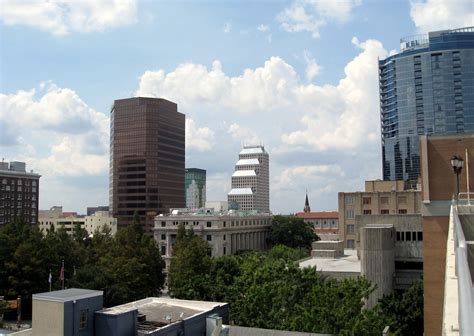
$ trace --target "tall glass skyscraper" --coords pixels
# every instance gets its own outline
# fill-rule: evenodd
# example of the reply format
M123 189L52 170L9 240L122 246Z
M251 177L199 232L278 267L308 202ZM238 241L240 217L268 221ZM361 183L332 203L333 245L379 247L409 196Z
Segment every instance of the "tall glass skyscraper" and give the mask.
M465 28L432 32L428 34L415 36L401 40L401 52L379 61L379 73L381 116L383 175L384 180L404 180L411 184L415 183L420 174L420 160L419 135L437 134L474 133L474 27Z
M116 218L119 228L131 223L135 212L137 212L146 231L151 232L154 226L154 217L159 214L167 214L170 208L183 208L185 204L184 180L185 174L185 115L178 112L176 103L160 98L137 97L133 98L115 100L111 110L110 127L110 176L109 209Z
M186 168L185 173L185 181L186 203L186 207L192 209L196 209L200 208L205 207L206 199L206 170L195 168Z

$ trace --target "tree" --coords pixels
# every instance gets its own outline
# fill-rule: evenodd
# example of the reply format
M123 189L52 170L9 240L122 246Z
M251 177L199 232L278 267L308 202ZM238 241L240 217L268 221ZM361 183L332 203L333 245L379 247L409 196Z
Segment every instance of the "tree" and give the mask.
M169 274L169 292L174 297L182 299L194 299L198 300L210 296L208 277L211 267L211 262L208 254L209 244L195 234L192 230L186 231L184 225L180 224L178 230L177 239L173 251Z
M273 217L269 240L269 243L273 246L278 244L282 244L294 248L299 248L310 249L313 241L319 240L319 237L314 233L312 225L304 222L302 218L286 216L279 216L281 215Z

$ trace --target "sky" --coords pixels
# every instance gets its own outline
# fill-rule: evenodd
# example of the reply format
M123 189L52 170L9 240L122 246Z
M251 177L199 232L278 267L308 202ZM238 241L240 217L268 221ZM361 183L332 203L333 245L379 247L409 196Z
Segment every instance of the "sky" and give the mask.
M389 0L200 1L71 0L0 0L0 152L5 161L25 161L28 168L42 175L40 182L40 209L47 209L54 205L62 205L66 211L86 212L86 206L108 205L108 185L110 108L114 100L136 96L159 97L177 102L179 111L186 115L186 166L207 169L207 200L226 200L234 167L242 145L263 144L270 155L270 207L274 214L302 211L307 190L312 211L337 210L337 192L363 190L365 180L381 179L382 175L377 61L399 51L399 38L437 30L474 26L474 3L470 0Z

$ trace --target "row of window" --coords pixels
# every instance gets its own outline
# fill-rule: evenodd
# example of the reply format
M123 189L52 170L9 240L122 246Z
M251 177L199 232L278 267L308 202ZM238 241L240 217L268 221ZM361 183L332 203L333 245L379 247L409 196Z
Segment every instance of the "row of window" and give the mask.
M23 180L19 179L10 179L10 184L13 185L18 184L16 185L20 186L24 184L26 186L30 186L30 181L31 180L25 179L23 184ZM2 185L6 185L8 184L8 180L5 178L3 178L2 181ZM37 183L34 179L31 183L32 186L37 186Z
M347 209L349 210L346 210L346 219L354 219L355 217L355 211L351 209ZM364 209L362 213L362 214L366 215L370 215L373 214L371 209ZM390 213L389 209L381 209L380 212L380 214L384 215L385 214L390 214ZM405 209L398 209L398 214L407 214L409 210Z
M345 204L350 205L354 204L355 199L355 195L346 195L345 198ZM368 205L372 204L372 197L364 196L366 197L362 197L362 202L364 205ZM407 202L407 197L405 196L398 196L397 199L398 200L398 204L406 204ZM390 198L386 196L382 196L381 198L380 196L380 204L389 204L389 202Z
M1 185L0 190L5 191L9 191L28 192L32 192L36 193L37 189L36 187L24 187L24 188L20 185L18 185L15 189L15 187L13 184L12 186L8 185Z
M268 220L259 219L257 220L242 220L230 221L231 227L238 226L260 225L268 224ZM180 224L186 225L190 225L190 223L195 226L200 224L202 222L198 221L173 221L171 225L176 226ZM212 227L212 223L211 221L207 221L206 223L206 227ZM166 221L161 221L161 227L166 227ZM222 222L223 227L227 227L226 221Z

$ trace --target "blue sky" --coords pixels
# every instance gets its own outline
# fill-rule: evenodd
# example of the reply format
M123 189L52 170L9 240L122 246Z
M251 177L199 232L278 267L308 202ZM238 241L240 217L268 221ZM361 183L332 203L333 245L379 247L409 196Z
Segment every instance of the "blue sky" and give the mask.
M7 161L21 160L41 174L40 209L62 204L66 210L84 212L87 206L108 204L108 115L113 100L138 95L162 97L175 101L187 118L186 166L206 169L208 173L208 200L224 200L230 187L230 178L241 144L263 143L269 152L271 163L271 207L274 213L301 212L307 188L313 210L337 210L337 191L362 190L364 180L381 178L377 74L377 57L384 57L398 49L400 37L434 30L473 26L473 2L460 0L390 1L339 0L283 1L101 1L83 0L25 1L1 0L0 25L1 32L0 141L2 155Z

